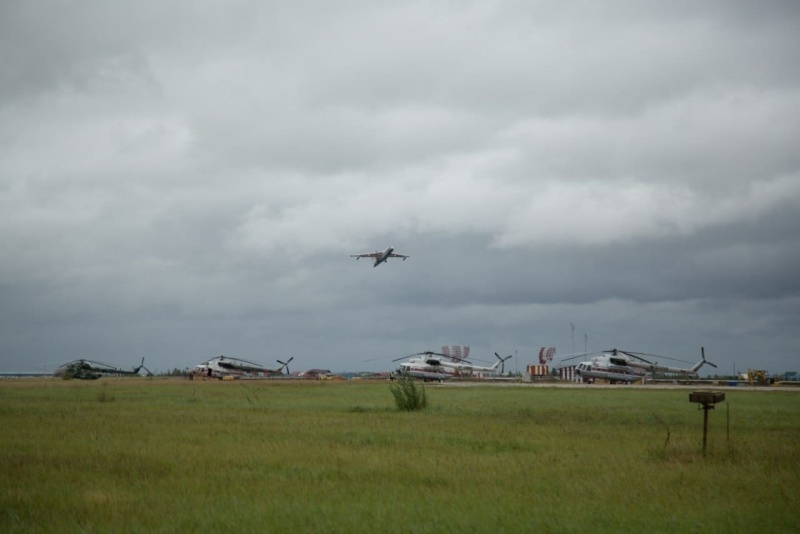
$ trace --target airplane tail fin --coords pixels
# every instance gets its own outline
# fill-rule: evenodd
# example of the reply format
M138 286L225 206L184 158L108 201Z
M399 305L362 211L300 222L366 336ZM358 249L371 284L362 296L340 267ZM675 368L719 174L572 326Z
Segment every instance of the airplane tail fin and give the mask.
M704 347L701 347L701 357L702 357L701 361L696 364L691 368L691 372L695 375L697 375L697 371L705 364L709 365L717 369L717 365L713 363L706 360L704 352Z

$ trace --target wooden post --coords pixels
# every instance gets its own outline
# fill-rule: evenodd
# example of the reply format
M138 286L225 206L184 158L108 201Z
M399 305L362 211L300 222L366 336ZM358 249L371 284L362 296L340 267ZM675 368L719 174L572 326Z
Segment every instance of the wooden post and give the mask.
M708 420L708 411L714 409L715 403L724 401L725 397L725 394L720 392L692 392L690 395L690 402L701 404L704 411L703 440L703 455L706 456Z

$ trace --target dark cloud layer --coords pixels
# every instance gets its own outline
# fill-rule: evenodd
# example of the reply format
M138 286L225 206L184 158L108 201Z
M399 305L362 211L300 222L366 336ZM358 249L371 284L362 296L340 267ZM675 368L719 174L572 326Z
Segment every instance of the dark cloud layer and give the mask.
M460 3L441 5L346 2L327 8L308 3L241 2L49 3L5 2L0 9L0 247L0 369L18 372L81 356L127 366L145 355L151 370L190 366L220 353L268 362L294 354L299 368L388 369L392 357L451 344L471 345L475 354L514 353L522 368L542 345L556 346L560 354L615 346L695 360L702 345L723 371L747 367L797 371L800 295L798 226L800 210L800 11L794 2L647 3L539 2ZM412 258L374 268L348 255L391 245Z

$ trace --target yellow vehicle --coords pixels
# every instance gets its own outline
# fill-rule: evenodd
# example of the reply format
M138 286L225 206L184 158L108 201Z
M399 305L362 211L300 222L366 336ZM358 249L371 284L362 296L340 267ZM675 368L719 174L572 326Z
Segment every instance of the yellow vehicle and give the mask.
M747 380L750 385L768 385L769 381L767 376L767 372L763 370L748 369L747 376Z

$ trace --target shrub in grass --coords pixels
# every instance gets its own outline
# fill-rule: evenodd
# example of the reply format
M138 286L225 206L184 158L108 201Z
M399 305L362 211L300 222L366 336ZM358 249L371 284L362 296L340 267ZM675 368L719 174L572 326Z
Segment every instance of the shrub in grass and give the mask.
M427 405L427 399L424 386L418 387L412 377L402 376L390 385L390 389L394 397L397 408L402 411L415 411L424 409Z
M114 395L108 392L107 384L103 384L102 388L97 395L97 401L102 403L114 401L115 400Z

